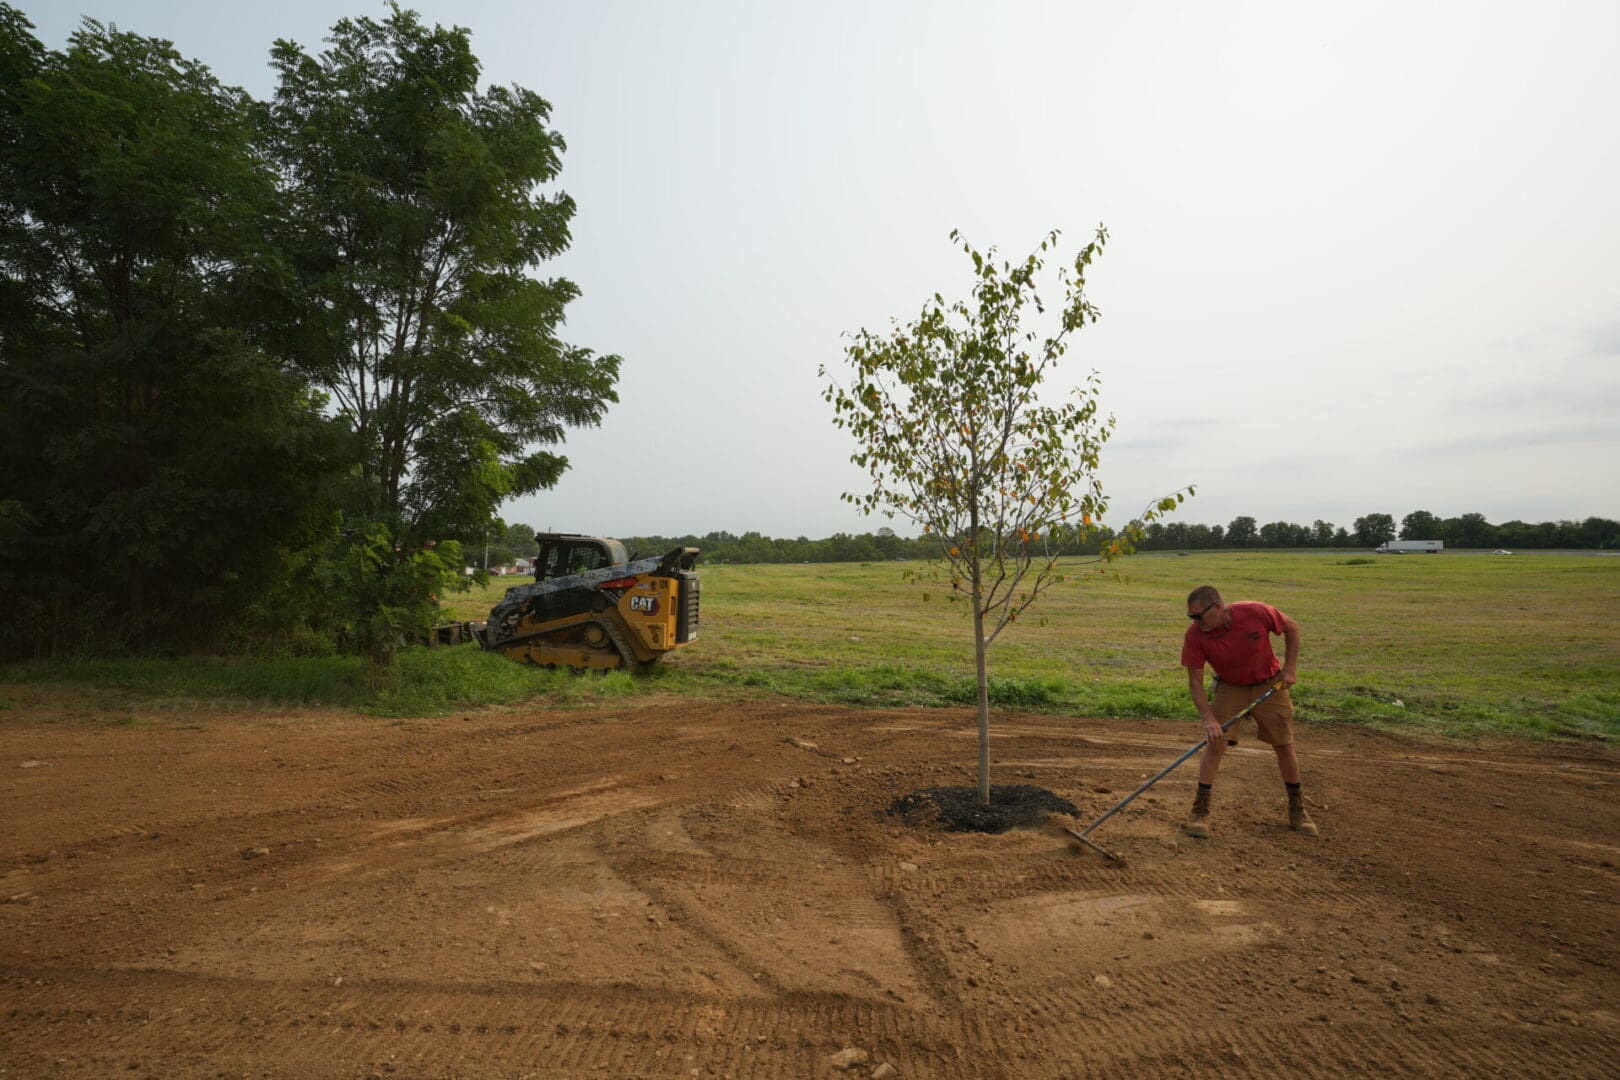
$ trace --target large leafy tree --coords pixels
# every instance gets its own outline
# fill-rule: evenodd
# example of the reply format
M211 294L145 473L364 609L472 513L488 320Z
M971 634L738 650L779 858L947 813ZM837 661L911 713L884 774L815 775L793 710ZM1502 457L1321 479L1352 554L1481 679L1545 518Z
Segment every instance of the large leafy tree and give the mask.
M1419 510L1408 514L1401 520L1399 538L1410 540L1433 539L1440 538L1440 519L1430 512Z
M1308 546L1311 541L1311 531L1302 526L1291 522L1278 521L1265 524L1259 528L1259 538L1263 546L1276 548Z
M264 224L279 216L274 174L256 149L252 102L164 42L85 22L62 51L46 50L16 9L0 4L0 399L0 502L9 542L0 569L0 593L15 598L7 628L30 628L31 645L73 647L203 641L234 626L235 615L274 585L286 550L307 543L320 530L323 480L341 461L336 434L304 381L271 359L270 327L282 276Z
M846 348L850 384L830 380L823 396L834 406L834 424L849 431L859 447L851 459L870 474L871 490L843 497L865 512L908 518L936 543L926 575L947 584L950 598L966 600L971 620L977 682L979 803L990 803L987 648L1049 588L1065 579L1058 560L1092 535L1108 504L1097 474L1101 450L1114 425L1099 414L1097 377L1091 376L1058 405L1042 401L1043 383L1066 352L1071 336L1099 315L1085 294L1086 271L1106 243L1102 228L1056 278L1064 300L1047 327L1038 287L1045 256L1059 240L1054 231L1022 263L1001 262L952 234L974 265L973 303L932 298L915 322L882 335L861 329ZM1103 547L1104 561L1126 553L1144 524L1183 501L1178 492L1149 508L1122 536Z
M1441 536L1449 546L1472 548L1488 547L1495 543L1495 529L1480 512L1465 513L1457 518L1448 518L1443 520L1440 525Z
M1392 515L1381 513L1373 513L1356 518L1352 524L1357 543L1363 546L1374 547L1396 538L1396 525Z
M319 57L281 40L271 54L280 82L268 115L274 151L284 170L298 226L291 242L308 296L300 356L333 397L362 445L363 512L408 540L451 537L480 542L502 499L551 486L568 464L553 450L570 426L595 425L614 400L620 358L565 344L557 333L576 288L564 278L539 279L531 271L566 248L574 205L569 197L538 190L558 176L563 139L548 127L549 104L520 86L478 89L480 69L465 28L430 27L396 5L386 19L342 19Z
M1620 524L1613 520L1594 517L1589 517L1582 522L1580 528L1580 546L1599 549L1613 548L1620 544Z
M1253 516L1240 516L1233 519L1227 527L1225 535L1228 543L1233 546L1247 546L1255 542L1259 537L1257 521Z

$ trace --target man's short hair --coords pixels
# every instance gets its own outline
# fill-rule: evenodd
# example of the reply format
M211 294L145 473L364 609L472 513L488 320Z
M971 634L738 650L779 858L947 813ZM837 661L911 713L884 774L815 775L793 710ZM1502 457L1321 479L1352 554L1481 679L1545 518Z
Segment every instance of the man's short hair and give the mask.
M1221 595L1215 587L1210 585L1203 585L1193 590L1188 596L1187 603L1189 607L1207 607L1212 604L1223 603Z

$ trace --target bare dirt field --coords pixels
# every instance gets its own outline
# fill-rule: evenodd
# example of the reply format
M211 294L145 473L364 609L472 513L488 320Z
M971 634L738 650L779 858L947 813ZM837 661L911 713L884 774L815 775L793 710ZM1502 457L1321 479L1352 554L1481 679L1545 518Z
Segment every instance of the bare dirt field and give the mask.
M1300 747L1320 839L1289 833L1272 755L1249 738L1226 758L1209 842L1177 833L1195 778L1185 766L1095 834L1126 860L1119 866L1048 833L948 834L887 816L893 798L929 785L970 783L975 740L966 710L873 711L669 700L590 712L502 710L431 721L390 721L335 712L175 711L97 716L89 701L20 693L0 729L0 1077L923 1077L1400 1076L1613 1077L1620 1074L1620 754L1600 746L1427 744L1355 729L1302 725ZM1194 723L1085 720L1005 713L995 727L996 782L1037 784L1075 802L1086 819L1100 813L1196 739Z

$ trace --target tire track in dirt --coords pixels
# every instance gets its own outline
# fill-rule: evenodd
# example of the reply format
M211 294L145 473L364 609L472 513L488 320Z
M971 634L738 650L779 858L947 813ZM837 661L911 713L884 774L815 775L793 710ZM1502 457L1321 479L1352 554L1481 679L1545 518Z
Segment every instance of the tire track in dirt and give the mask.
M595 785L588 790L561 793L535 805L509 806L496 811L387 822L376 828L366 842L346 851L307 860L295 870L281 875L291 888L302 891L329 886L339 881L350 882L409 874L437 864L460 862L509 845L526 843L548 835L586 827L612 815L631 813L658 805L658 795L645 790L600 790Z
M79 1064L120 1072L125 1053L114 1045L167 1017L183 1025L185 1045L210 1051L209 1070L238 1067L270 1075L309 1077L353 1075L354 1065L396 1063L410 1075L439 1075L431 1065L471 1056L490 1069L523 1069L525 1075L578 1076L608 1068L618 1075L684 1075L690 1067L749 1076L789 1078L820 1074L826 1056L847 1040L899 1066L903 1075L954 1077L999 1075L963 1068L961 1032L919 1014L836 996L798 994L770 1000L721 1001L584 985L471 987L399 984L361 985L352 988L269 984L247 980L192 977L154 971L93 972L5 970L6 986L25 985L5 1015L48 1037L14 1044L19 1064L90 1051ZM215 1075L178 1068L164 1075ZM86 1046L84 1029L96 1031Z
M1286 832L1270 752L1244 745L1222 772L1216 838L1194 843L1177 832L1191 782L1178 776L1112 820L1099 840L1128 859L1121 867L1046 835L948 835L886 816L892 798L920 787L972 781L968 712L665 704L587 714L505 713L400 725L360 718L260 731L108 731L78 740L55 776L0 774L0 805L15 822L12 845L31 851L31 835L104 846L13 868L0 897L35 889L34 903L0 904L0 1057L21 1075L350 1077L375 1072L417 1077L804 1076L829 1074L828 1054L856 1044L909 1077L1396 1075L1604 1076L1620 1053L1620 921L1615 912L1613 752L1555 747L1418 748L1375 734L1314 728L1302 753L1325 833L1316 843ZM1095 815L1184 747L1184 724L1012 716L993 748L996 782L1040 782ZM25 743L32 758L45 732L0 729L0 746Z
M701 937L764 992L781 994L827 992L841 984L856 995L922 1005L928 1000L922 985L907 968L901 929L892 911L873 895L875 884L869 872L837 852L793 834L773 817L776 800L769 791L751 788L726 792L719 801L725 811L695 810L682 831L698 852L697 856L613 858L613 869L680 918L682 928Z
M591 725L594 721L575 719L512 725L490 731L391 731L364 739L375 747L387 746L387 753L373 753L364 745L353 748L348 767L372 767L374 778L357 779L335 771L326 775L335 783L324 791L308 792L304 785L287 791L279 784L257 781L245 797L273 801L275 805L236 806L232 801L213 800L186 814L147 818L51 845L58 855L98 854L136 838L157 834L179 834L218 829L233 821L240 833L261 835L274 831L290 818L324 812L336 813L373 806L378 796L387 799L434 797L457 786L446 782L453 775L463 786L510 772L509 763L487 760L491 736L512 737ZM123 766L149 778L156 789L165 784L164 767L176 767L147 748ZM46 851L35 848L14 852L1 867L41 857ZM399 776L400 763L432 762L431 768ZM175 733L162 730L145 734L157 741ZM264 781L283 779L272 770Z
M1466 1076L1607 1076L1612 1066L1604 1048L1613 1049L1613 1039L1589 1031L1569 1039L1569 1028L1559 1032L1556 1062L1545 1055L1546 1034L1520 1040L1513 1029L1502 1027L1493 1034L1507 1037L1508 1053L1494 1038L1485 1050L1471 1032L1425 1016L1414 1018L1397 1005L1381 1009L1387 1019L1375 1024L1344 1017L1344 1007L1324 999L1314 1003L1277 988L1211 994L1207 967L1202 973L1181 971L1179 977L1118 980L1105 990L1055 989L1055 1007L1046 1011L1065 1030L1084 1030L1094 1037L1088 1056L1094 1075L1123 1077L1192 1075L1313 1076L1373 1075Z

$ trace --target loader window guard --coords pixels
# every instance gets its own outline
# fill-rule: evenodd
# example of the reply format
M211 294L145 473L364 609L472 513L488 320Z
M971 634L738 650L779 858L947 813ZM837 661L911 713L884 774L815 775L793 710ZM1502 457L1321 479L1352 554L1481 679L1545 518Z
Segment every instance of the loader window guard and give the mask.
M561 540L543 542L536 578L541 580L572 575L615 565L613 555L598 542Z

